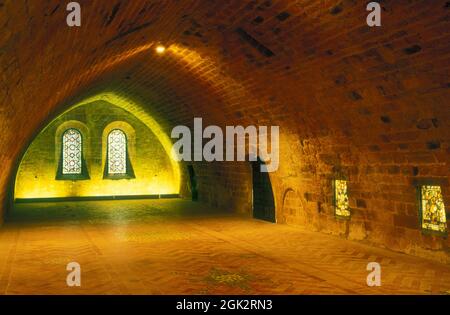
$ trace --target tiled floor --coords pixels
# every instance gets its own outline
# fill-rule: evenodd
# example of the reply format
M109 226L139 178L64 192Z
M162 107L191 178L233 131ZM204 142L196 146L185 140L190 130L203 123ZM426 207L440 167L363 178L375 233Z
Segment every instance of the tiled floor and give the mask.
M245 217L209 211L196 203L174 199L170 200L112 201L18 205L12 220L0 229L0 294L380 294L450 294L450 266L359 244L323 234L305 231L298 227L273 224ZM382 270L382 287L375 288L366 286L367 264L372 261L380 262ZM74 261L80 263L82 287L74 288L66 286L67 264Z

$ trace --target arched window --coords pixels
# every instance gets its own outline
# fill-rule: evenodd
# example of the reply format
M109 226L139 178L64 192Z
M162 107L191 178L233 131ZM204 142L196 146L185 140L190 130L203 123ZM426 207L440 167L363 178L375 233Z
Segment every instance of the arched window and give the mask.
M108 174L111 175L123 175L127 174L127 139L125 134L122 130L118 129L114 129L109 133L108 138L108 162L107 160Z
M63 133L62 140L62 175L81 175L83 170L82 153L82 134L76 129L72 128L67 130Z

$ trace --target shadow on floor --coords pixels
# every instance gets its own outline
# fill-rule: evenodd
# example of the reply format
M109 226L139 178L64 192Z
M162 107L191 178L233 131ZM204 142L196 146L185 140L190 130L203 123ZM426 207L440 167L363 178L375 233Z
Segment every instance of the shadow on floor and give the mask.
M64 202L15 204L7 219L7 223L34 223L55 222L78 221L89 221L90 223L103 224L120 223L136 221L145 221L148 219L158 217L161 221L166 217L171 219L193 217L208 217L220 215L235 215L233 212L212 208L203 203L180 199L164 199L152 200L148 200L125 200L103 201L88 201Z

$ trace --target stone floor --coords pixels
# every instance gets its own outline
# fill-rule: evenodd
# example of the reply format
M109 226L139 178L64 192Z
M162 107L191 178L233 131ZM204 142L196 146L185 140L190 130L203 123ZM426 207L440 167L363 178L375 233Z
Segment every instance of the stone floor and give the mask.
M274 224L245 217L210 211L196 203L176 199L170 200L110 201L18 205L9 222L0 229L0 294L381 294L450 294L450 266L357 243L322 234L305 231L298 227ZM367 264L373 261L380 263L382 270L382 287L375 288L366 286ZM82 287L71 288L66 285L67 264L74 261L81 265Z

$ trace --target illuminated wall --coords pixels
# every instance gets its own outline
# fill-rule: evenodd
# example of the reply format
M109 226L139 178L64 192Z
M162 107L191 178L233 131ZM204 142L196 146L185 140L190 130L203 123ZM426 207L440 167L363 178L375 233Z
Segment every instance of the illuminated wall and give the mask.
M20 164L16 179L15 190L15 198L44 198L67 197L108 196L133 195L168 194L175 194L179 192L179 174L173 166L173 162L168 155L160 140L148 126L134 115L123 109L113 105L103 100L97 100L91 103L84 104L66 112L52 122L37 136L28 149ZM83 134L83 152L89 179L77 180L65 180L57 179L58 165L61 155L61 135L68 128L75 128ZM105 179L104 174L106 159L106 141L108 132L116 128L123 130L127 134L129 158L136 178L118 179Z

